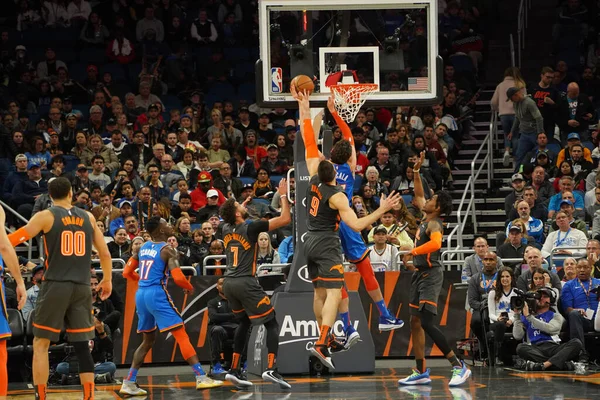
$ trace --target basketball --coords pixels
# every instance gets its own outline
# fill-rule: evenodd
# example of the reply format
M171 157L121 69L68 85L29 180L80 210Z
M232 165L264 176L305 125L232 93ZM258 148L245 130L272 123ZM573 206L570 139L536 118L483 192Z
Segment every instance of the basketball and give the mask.
M306 75L298 75L292 79L291 84L295 86L297 92L306 91L311 95L314 90L314 84L313 79Z

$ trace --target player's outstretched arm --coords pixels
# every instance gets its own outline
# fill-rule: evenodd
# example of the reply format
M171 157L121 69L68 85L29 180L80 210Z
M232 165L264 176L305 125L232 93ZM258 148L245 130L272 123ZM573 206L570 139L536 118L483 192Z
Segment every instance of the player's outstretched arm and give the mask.
M0 251L6 267L17 284L16 290L18 305L18 309L21 310L26 302L27 298L25 286L20 271L18 259L15 251L9 240L4 227L6 218L4 210L0 205Z
M310 110L309 96L307 92L297 92L292 84L291 90L293 97L298 101L299 109L299 121L301 133L305 146L306 152L306 158L307 168L311 177L317 174L319 162L320 162L319 152L311 119Z
M349 207L348 199L345 194L340 192L331 197L329 201L331 206L339 211L340 217L350 228L358 232L359 232L369 227L377 221L387 211L399 204L401 197L400 193L393 192L386 198L382 197L380 201L380 207L372 213L362 218L358 218L353 210Z
M169 246L165 246L161 252L166 258L166 262L175 283L180 287L186 291L192 292L194 288L191 284L185 277L180 267L177 250L172 248Z
M413 202L421 211L426 203L424 190L423 188L421 176L419 172L424 160L425 156L425 152L423 151L419 154L419 159L415 163L413 168L414 176L414 195Z
M327 105L329 110L341 131L343 139L349 141L351 145L352 149L352 154L348 162L351 168L351 170L354 174L356 167L357 158L354 139L351 130L345 121L340 117L335 108L333 95L332 93L328 99Z
M52 214L49 210L45 210L32 216L28 223L23 227L7 236L13 247L23 243L36 236L41 232L46 232L51 228L54 221L54 218Z
M288 225L291 221L290 205L289 204L287 188L287 183L286 179L281 179L279 183L278 192L280 194L281 210L280 216L273 218L269 220L269 231Z
M443 233L443 227L437 220L429 221L428 226L427 233L430 238L430 240L422 245L412 249L411 252L412 255L420 255L432 253L441 249L442 245Z
M87 212L94 230L93 243L98 253L103 274L102 279L98 285L98 288L102 290L100 296L102 300L106 300L112 293L112 263L111 256L104 238L103 234L97 226L94 216L89 212Z

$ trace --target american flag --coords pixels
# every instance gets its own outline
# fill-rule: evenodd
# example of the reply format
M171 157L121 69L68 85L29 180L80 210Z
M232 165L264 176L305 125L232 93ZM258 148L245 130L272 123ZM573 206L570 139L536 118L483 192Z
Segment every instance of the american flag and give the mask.
M411 78L408 78L408 89L409 91L418 90L428 90L429 85L428 84L428 78L426 77L415 77Z

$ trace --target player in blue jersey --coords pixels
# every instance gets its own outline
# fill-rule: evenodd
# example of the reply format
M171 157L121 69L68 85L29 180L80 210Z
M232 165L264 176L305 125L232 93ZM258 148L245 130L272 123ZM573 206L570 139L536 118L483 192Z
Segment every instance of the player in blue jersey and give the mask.
M151 217L146 224L146 229L154 240L146 242L140 249L139 253L130 258L123 272L123 277L138 281L138 289L136 295L136 309L138 317L138 324L137 331L143 333L143 340L140 346L136 349L130 370L120 389L120 394L138 396L148 394L136 384L137 373L146 355L154 345L157 327L162 332L170 332L174 337L180 349L184 359L190 364L196 376L196 389L204 389L222 386L223 382L214 380L207 376L202 368L195 350L191 343L185 330L182 318L172 301L166 289L168 278L172 277L176 284L189 293L193 292L193 287L183 274L179 266L178 255L176 250L167 245L166 241L169 236L173 235L174 230L164 219L157 217ZM134 272L139 265L139 273Z
M20 272L18 260L15 252L8 238L4 228L5 220L4 208L0 207L0 238L0 294L2 302L2 309L0 313L0 398L5 398L7 395L8 379L7 362L7 341L11 336L6 305L4 281L4 273L7 268L17 285L16 290L19 311L25 305L26 299L26 289Z
M348 261L356 265L369 294L377 306L380 313L379 326L380 331L388 331L400 328L404 325L403 321L396 318L388 310L368 256L369 251L359 232L354 231L342 221L339 228L339 234L344 253ZM342 132L343 140L338 141L331 151L331 160L336 170L336 183L343 187L350 203L353 195L354 183L355 178L354 173L356 166L356 154L352 132L345 121L339 116L335 109L332 96L328 101L328 108ZM349 313L349 301L347 291L343 287L342 292L342 299L339 309L340 316L343 322L346 337L345 342L345 349L348 349L360 340L360 336L351 323Z

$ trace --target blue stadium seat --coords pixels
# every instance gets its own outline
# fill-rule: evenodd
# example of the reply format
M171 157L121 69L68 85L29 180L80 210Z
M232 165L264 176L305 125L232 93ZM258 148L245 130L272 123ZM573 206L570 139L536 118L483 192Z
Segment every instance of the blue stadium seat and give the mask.
M79 158L73 155L64 155L65 165L65 170L68 172L75 171L77 167L77 166L80 162Z
M235 79L242 82L247 80L248 78L252 78L252 77L254 73L254 67L253 63L249 62L241 62L236 64L234 68L234 75Z
M142 64L140 63L130 63L132 64L128 64L127 69L128 67L128 76L130 81L133 82L137 82L140 72L141 74L142 68Z
M256 86L254 82L248 82L241 84L238 88L238 99L242 99L247 100L249 104L253 103L255 101L256 95Z
M250 184L254 184L255 180L254 178L246 177L240 177L239 179L242 181L243 185Z
M212 93L218 96L220 100L225 100L236 97L234 86L227 82L215 82L209 89L209 93Z
M550 151L553 152L558 155L558 154L562 149L561 145L554 143L548 143L547 146Z
M594 144L592 142L588 141L585 141L581 144L591 151L593 151L595 148Z
M117 82L117 81L121 82L127 80L125 70L126 67L120 64L114 63L104 65L101 69L101 74L108 72L112 75L113 82Z
M83 114L82 119L83 121L87 121L89 118L89 111L90 105L88 104L74 104L72 108L79 111Z
M233 48L224 48L224 58L229 61L235 62L244 61L250 58L249 52L247 48L239 48L235 47Z
M412 200L413 200L413 196L411 195L402 195L402 198L405 205L407 205L411 204Z
M87 64L82 62L78 63L76 63L69 66L69 74L70 78L76 81L82 82L83 81L87 78L87 71L86 73Z
M40 105L42 106L38 106L38 114L39 114L41 118L48 118L48 115L50 107L49 105Z
M191 224L191 231L193 232L197 230L200 230L202 224Z
M107 59L105 53L103 49L89 47L84 49L80 52L80 61L88 64L103 65L106 63Z
M277 186L278 186L280 181L286 176L280 175L272 175L270 178L270 179L276 187Z
M450 56L450 60L455 69L457 73L466 74L471 74L475 72L475 68L470 57L464 54L455 54Z
M181 111L182 105L181 100L176 96L174 95L165 95L160 97L167 110L176 109L180 109Z

